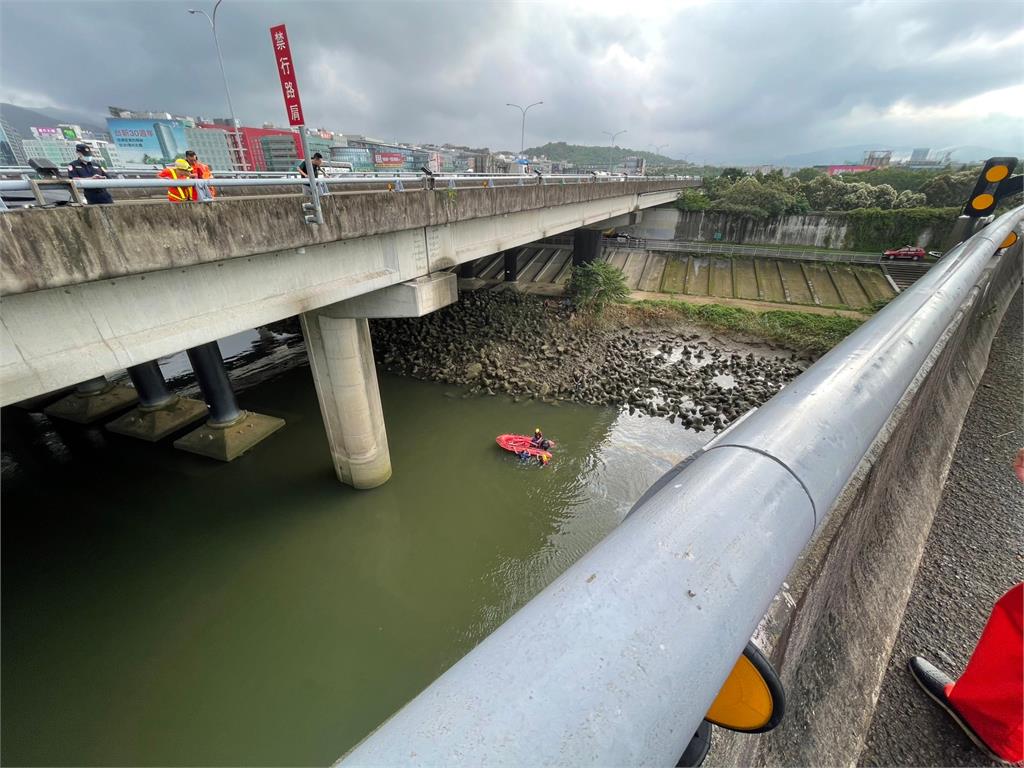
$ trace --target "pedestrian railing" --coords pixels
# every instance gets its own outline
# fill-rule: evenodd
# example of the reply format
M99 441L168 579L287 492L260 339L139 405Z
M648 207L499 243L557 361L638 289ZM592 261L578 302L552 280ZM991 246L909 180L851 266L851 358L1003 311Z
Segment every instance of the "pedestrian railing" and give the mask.
M532 175L486 174L438 174L430 175L422 174L347 174L331 177L321 176L316 180L322 188L341 192L359 187L368 187L373 191L411 191L415 189L454 189L480 187L581 184L599 183L606 184L627 184L652 181L674 181L672 177L602 176L587 174L536 174ZM72 184L79 189L160 189L170 187L190 187L208 183L220 188L232 187L294 189L297 193L309 186L309 181L297 175L263 175L237 174L208 180L184 179L170 181L151 177L133 178L75 179ZM31 180L25 172L24 178L0 180L0 192L31 192ZM698 183L681 178L677 180Z
M521 766L525 765L596 766L674 765L799 556L826 518L889 418L972 293L995 252L1024 218L1024 205L1008 213L951 250L920 279L765 404L739 420L690 459L662 478L612 533L338 762L343 766Z

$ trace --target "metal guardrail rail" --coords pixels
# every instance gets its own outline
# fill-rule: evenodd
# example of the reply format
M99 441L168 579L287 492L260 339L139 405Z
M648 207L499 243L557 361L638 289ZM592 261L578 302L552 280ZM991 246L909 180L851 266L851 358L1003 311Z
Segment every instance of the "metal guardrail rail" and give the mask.
M874 441L972 291L997 248L1024 217L1024 205L1008 213L947 253L927 274L756 411L747 414L646 493L619 527L338 762L342 766L674 765L804 547L828 515Z
M505 186L547 185L589 183L628 183L654 181L674 181L672 178L659 177L655 179L639 176L545 175L443 175L407 174L366 176L355 174L345 174L340 176L318 178L317 183L328 188L356 185L380 184L384 190L391 186L392 191L402 191L406 184L438 189L488 186L492 187ZM292 176L219 178L205 180L189 179L175 180L152 178L73 179L74 185L80 189L134 189L206 186L225 187L309 187L309 181L296 175ZM31 191L30 178L0 180L0 191Z

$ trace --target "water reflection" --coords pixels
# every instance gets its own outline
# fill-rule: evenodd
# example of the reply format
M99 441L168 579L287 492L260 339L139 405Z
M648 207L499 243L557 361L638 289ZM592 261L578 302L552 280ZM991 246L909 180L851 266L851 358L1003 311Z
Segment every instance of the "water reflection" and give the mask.
M392 481L371 492L356 492L336 484L309 370L301 366L241 392L241 406L287 419L287 426L247 456L226 466L174 450L168 442L149 446L95 429L58 425L41 416L3 409L3 421L2 746L2 761L21 764L326 764L336 758L467 651L611 530L653 480L709 438L665 421L597 408L463 397L459 389L384 375L380 379L394 470ZM494 444L495 434L528 431L538 425L559 443L555 459L546 469L523 465ZM258 335L223 350L237 373L267 374ZM277 361L302 359L301 339L272 339L270 353ZM171 376L180 361L162 363Z

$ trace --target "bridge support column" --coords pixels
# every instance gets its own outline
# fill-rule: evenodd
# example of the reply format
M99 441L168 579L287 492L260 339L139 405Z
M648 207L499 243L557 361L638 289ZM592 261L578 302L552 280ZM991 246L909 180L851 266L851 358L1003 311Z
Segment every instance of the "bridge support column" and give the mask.
M300 315L314 380L336 473L339 480L358 489L369 489L381 485L390 478L392 470L367 318L333 317L318 310Z
M245 411L239 409L216 342L208 342L186 351L209 410L209 417L206 424L175 441L173 447L224 461L233 460L285 425L283 419Z
M517 277L517 253L515 249L504 252L504 281L516 282Z
M140 404L137 408L107 424L106 429L115 433L148 441L155 442L206 416L207 410L205 403L200 400L180 397L168 389L160 368L155 360L127 368L138 395Z
M583 228L575 230L572 262L574 266L595 261L600 258L602 245L602 231Z
M137 393L132 387L110 384L103 375L77 385L75 392L44 408L44 413L49 417L62 419L82 424L91 424L126 408L136 401Z

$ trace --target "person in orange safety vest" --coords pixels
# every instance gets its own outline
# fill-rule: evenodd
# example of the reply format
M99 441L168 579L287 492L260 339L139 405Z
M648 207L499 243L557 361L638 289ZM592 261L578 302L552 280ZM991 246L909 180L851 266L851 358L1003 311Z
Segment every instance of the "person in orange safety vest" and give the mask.
M213 175L210 166L200 161L194 150L187 150L185 154L186 161L191 165L194 179L212 179ZM209 192L209 197L216 197L216 189L212 186L208 188ZM194 199L202 199L197 194ZM193 188L194 191L198 192L197 188Z
M192 179L192 167L186 160L179 158L158 173L158 178L175 179ZM169 187L167 194L168 200L175 203L190 202L196 200L194 187Z

